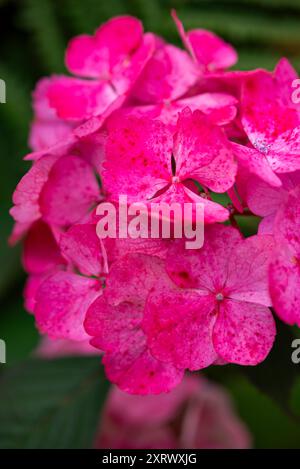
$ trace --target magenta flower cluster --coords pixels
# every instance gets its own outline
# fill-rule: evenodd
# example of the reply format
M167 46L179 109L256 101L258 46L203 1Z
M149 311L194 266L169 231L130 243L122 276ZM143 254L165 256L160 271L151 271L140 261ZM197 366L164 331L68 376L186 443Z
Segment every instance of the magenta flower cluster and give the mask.
M82 35L71 40L66 52L66 65L72 76L52 76L39 81L33 95L34 118L30 135L30 145L33 151L25 158L33 163L14 191L11 213L15 221L11 243L23 238L23 265L29 275L25 290L26 308L34 315L39 331L54 340L69 340L101 350L107 377L124 391L137 394L156 394L170 390L180 383L186 370L195 371L209 366L226 364L255 365L263 361L271 350L276 332L271 306L283 322L300 325L300 105L292 101L292 83L298 76L286 59L281 59L272 73L263 69L247 71L227 71L238 59L233 47L211 32L199 29L186 32L176 13L171 12L183 44L182 50L151 33L145 33L139 20L129 16L116 17L101 26L93 36ZM204 207L204 247L194 250L185 248L184 239L99 239L96 233L97 206L105 201L116 203L120 195L127 195L129 202L202 203ZM261 220L256 235L245 238L237 228L235 214L260 216ZM217 203L214 195L227 193L232 203L227 206Z

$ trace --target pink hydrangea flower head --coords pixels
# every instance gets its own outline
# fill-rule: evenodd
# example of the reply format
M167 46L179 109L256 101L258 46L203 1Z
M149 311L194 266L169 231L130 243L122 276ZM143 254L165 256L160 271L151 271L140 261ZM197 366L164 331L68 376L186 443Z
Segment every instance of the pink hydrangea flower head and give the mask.
M66 65L72 76L52 76L39 81L33 95L34 116L30 136L31 153L26 158L32 165L15 189L11 214L16 222L10 240L11 244L23 237L23 265L28 274L24 295L27 310L34 315L38 329L47 339L44 355L94 350L101 354L107 377L122 390L132 395L162 394L162 414L152 415L144 434L132 416L139 411L139 397L128 396L128 415L124 413L124 439L120 444L131 447L131 435L141 434L136 444L165 445L172 447L226 447L247 445L247 439L229 438L235 427L216 397L206 420L199 410L205 387L204 381L182 380L186 370L194 371L213 365L256 365L264 360L272 347L276 331L270 308L271 304L285 323L300 325L298 296L300 255L299 227L300 139L299 103L292 101L293 83L298 75L286 59L281 59L272 73L262 69L246 71L226 71L237 61L237 54L231 46L209 31L198 29L186 32L174 11L173 16L186 50L179 49L151 33L144 33L141 21L127 15L114 18L101 26L92 36L82 35L71 40L66 53ZM185 239L176 240L175 230L167 239L118 239L102 238L97 228L104 204L112 203L118 219L120 196L128 196L124 204L143 203L148 210L152 203L166 203L173 223L177 215L170 205L176 202L184 210L189 203L189 222L197 220L197 203L204 207L204 246L200 249L185 249ZM234 226L249 222L242 217L257 215L262 218L257 235L245 239L236 228L220 224L226 221ZM184 415L181 431L175 435L169 419ZM117 396L113 406L123 399L121 391L114 391ZM107 414L107 418L113 435L113 417ZM153 428L157 430L155 438L149 438ZM194 430L189 435L184 423ZM154 401L148 395L149 409ZM131 398L137 405L130 409ZM233 203L227 204L227 193Z
M111 389L101 422L96 442L96 447L101 448L145 449L156 448L168 449L233 448L249 448L252 441L247 430L236 414L228 397L223 389L216 386L201 377L186 376L176 389L169 393L156 396L135 396L126 394L115 387ZM176 426L172 424L178 422Z

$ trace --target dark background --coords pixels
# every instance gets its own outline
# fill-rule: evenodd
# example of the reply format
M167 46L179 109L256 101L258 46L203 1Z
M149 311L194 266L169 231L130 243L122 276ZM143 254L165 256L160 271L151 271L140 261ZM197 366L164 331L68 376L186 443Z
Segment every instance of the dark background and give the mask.
M7 239L12 227L12 221L8 215L13 188L30 165L21 159L28 152L27 143L28 130L32 116L30 94L37 80L44 75L65 72L63 60L65 47L69 38L80 33L91 33L103 22L112 16L127 13L137 16L143 20L146 29L162 35L170 41L179 44L177 33L169 14L171 7L176 8L187 29L198 27L210 29L219 34L232 43L238 50L240 58L238 68L247 69L261 67L271 69L282 55L288 57L296 68L300 71L300 0L241 0L237 1L189 0L31 0L0 0L0 78L5 80L7 88L7 104L0 104L0 300L0 338L7 342L7 365L0 365L0 374L4 367L11 367L30 354L39 339L32 317L25 312L22 303L22 291L25 279L20 260L20 247L8 248ZM291 363L291 339L299 335L298 330L279 325L278 343L266 362L254 370L240 371L233 367L218 368L208 372L211 378L225 383L234 399L237 407L253 434L255 445L259 447L300 447L300 429L298 420L300 413L300 384L298 366Z

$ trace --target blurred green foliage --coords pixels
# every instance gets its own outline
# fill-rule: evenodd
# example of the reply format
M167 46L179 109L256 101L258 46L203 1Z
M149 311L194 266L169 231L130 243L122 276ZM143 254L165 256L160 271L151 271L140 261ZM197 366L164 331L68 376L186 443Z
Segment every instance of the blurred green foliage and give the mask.
M52 360L30 359L4 373L0 381L1 388L0 415L1 424L0 431L0 449L6 449L31 448L35 449L42 448L89 448L96 435L102 408L108 388L108 384L100 367L99 358L81 358L77 357Z
M36 81L43 75L65 72L63 59L65 47L69 38L79 33L92 33L98 25L112 16L127 13L140 17L146 28L179 45L180 41L169 14L171 7L176 8L187 29L198 27L211 29L232 43L238 50L240 59L237 68L247 69L261 67L272 69L280 56L287 56L296 68L300 69L300 0L112 0L108 2L104 0L0 0L0 78L5 80L7 87L7 104L0 104L0 211L1 219L0 242L0 338L5 339L7 344L8 368L30 354L38 339L31 316L25 313L22 304L22 290L25 278L20 264L20 248L9 249L6 241L13 225L8 213L11 203L11 195L17 182L28 168L28 163L21 160L27 151L27 137L32 114L31 110L30 95ZM280 324L278 333L279 342L264 364L246 372L235 366L217 367L207 373L210 377L226 385L234 399L238 409L254 436L254 444L259 447L300 447L300 384L298 368L291 363L291 338L300 333ZM14 398L18 395L18 387L23 375L19 375L13 370L11 374L3 376L5 392L10 393L11 385L15 389ZM12 428L11 437L4 435L1 446L16 444L15 436L22 439L27 430L25 421L25 427ZM252 233L257 220L248 221L240 219L246 232ZM40 379L34 364L32 371L32 383L41 386ZM38 445L35 433L29 435L25 445ZM72 437L64 444L71 447L77 444ZM68 382L61 383L61 391L68 390ZM78 374L74 376L80 380L81 367L78 361ZM85 435L79 444L88 444ZM96 366L91 358L90 367Z

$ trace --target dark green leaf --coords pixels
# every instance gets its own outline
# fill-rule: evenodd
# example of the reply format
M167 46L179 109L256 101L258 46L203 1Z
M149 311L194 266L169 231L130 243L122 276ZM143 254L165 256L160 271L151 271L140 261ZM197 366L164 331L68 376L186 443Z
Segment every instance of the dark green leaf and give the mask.
M14 368L9 368L1 374L0 385L0 448L91 448L98 424L101 410L104 403L108 387L101 368L99 358L82 358L77 357L52 360L31 359Z
M300 433L300 427L299 423L281 409L272 398L269 397L254 386L244 377L240 377L227 384L227 386L235 402L237 410L243 420L246 424L254 438L253 445L257 448L295 448L299 447Z
M273 347L269 355L264 362L257 366L253 367L245 367L243 371L245 372L250 379L252 383L265 392L280 403L283 408L288 409L288 400L293 385L298 373L299 373L297 366L292 362L291 355L293 351L292 346L292 342L295 337L289 326L285 325L281 321L277 321L277 336Z

